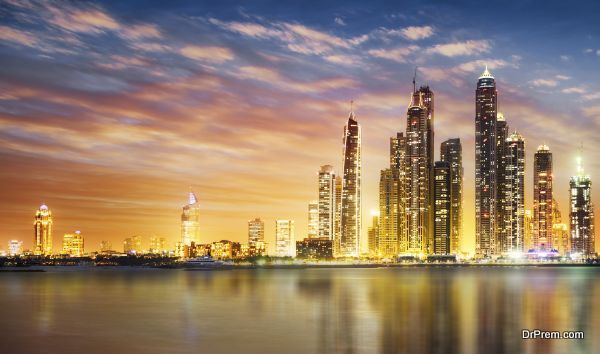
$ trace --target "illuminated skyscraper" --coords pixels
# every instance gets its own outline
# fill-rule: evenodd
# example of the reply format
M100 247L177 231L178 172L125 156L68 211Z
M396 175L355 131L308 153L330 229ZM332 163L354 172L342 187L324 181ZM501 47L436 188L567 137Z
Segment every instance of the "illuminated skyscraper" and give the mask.
M351 110L344 132L344 153L341 208L341 222L340 247L338 256L347 257L358 257L360 253L361 223L361 129L356 119L354 112Z
M248 243L250 247L257 247L259 243L264 243L264 222L260 218L256 218L248 221Z
M336 193L335 182L336 178L332 165L322 165L318 175L319 190L318 213L318 236L322 238L323 236L333 241L335 233L336 198Z
M553 229L553 189L552 154L548 146L540 144L534 156L534 172L533 221L534 226L533 235L533 247L537 250L550 250L559 246L553 244L553 239L552 235Z
M503 114L498 111L496 123L496 182L495 227L495 231L492 246L493 254L497 254L501 252L500 240L506 238L506 226L504 222L506 218L504 210L509 210L511 201L501 197L508 192L504 189L506 186L506 168L505 163L508 161L506 156L508 151L507 146L507 140L509 136L509 126ZM533 242L530 233L528 242Z
M34 254L47 256L53 254L52 245L52 239L53 219L52 214L48 207L43 203L36 212L34 222Z
M524 250L532 250L533 248L533 220L532 211L530 210L525 210L524 215L524 235L523 240L524 246Z
M341 176L336 176L335 181L335 200L334 233L334 237L333 248L334 256L337 257L340 253L341 226L341 219L342 209L341 205L343 185Z
M317 238L319 230L319 205L318 201L313 201L308 204L308 238Z
M571 252L579 254L585 257L591 257L595 252L595 235L593 206L591 196L591 181L590 176L584 174L581 157L578 157L577 161L578 165L577 170L577 175L571 177L570 182L570 223L571 245Z
M399 244L398 213L399 193L398 183L399 179L398 170L389 168L380 171L379 198L379 217L378 238L377 242L378 248L377 254L382 257L389 258L395 258L399 253Z
M433 198L432 191L433 169L433 111L433 92L427 87L422 87L418 90L413 92L411 102L407 111L405 170L403 185L405 200L405 220L407 253L429 254L433 252Z
M112 247L112 243L109 241L104 240L106 241L101 241L100 252L103 253L107 253L114 252L113 248Z
M390 138L390 169L393 180L393 184L394 192L396 195L391 201L396 204L393 208L397 225L396 229L398 244L397 249L399 254L407 251L407 241L405 203L406 203L405 182L405 177L407 170L405 169L406 161L406 139L403 133L399 132L395 137Z
M570 251L570 240L569 227L567 223L563 223L562 216L557 201L553 198L552 207L553 205L552 214L553 229L552 232L552 244L554 249L558 250L560 255L567 255Z
M515 132L508 137L506 141L504 160L504 178L501 190L502 194L498 196L502 209L498 211L500 216L500 220L498 239L499 249L499 253L522 252L524 249L524 234L525 230L524 217L525 212L524 205L524 199L525 193L524 189L525 153L524 138Z
M296 253L295 248L295 229L293 220L276 220L276 256L281 257L294 257Z
M183 211L181 217L181 241L183 245L190 246L192 242L196 245L200 243L200 221L199 223L200 211L199 204L196 197L194 193L190 191L188 197L188 203L183 207Z
M23 241L15 240L10 240L8 243L8 255L11 256L17 256L22 254L23 252Z
M443 161L437 161L434 167L434 243L433 247L435 255L446 255L451 253L451 234L452 230L451 225L451 190L452 186L451 181L451 163Z
M463 189L463 182L464 170L462 164L462 146L459 137L442 142L440 150L440 155L441 161L450 163L450 199L451 203L450 208L450 224L451 228L450 239L450 254L458 254L460 250L460 241L462 237L462 211Z
M82 257L84 254L84 240L83 236L79 230L78 230L71 234L65 234L63 237L63 248L62 253L69 256L74 257Z
M371 213L372 217L372 221L371 225L368 230L368 239L369 255L374 257L378 255L379 248L378 244L379 234L379 213L375 211Z
M486 68L478 80L476 92L475 141L475 202L476 224L476 254L481 257L489 256L495 253L494 245L495 241L496 219L496 199L497 187L496 183L497 163L496 151L497 95L495 79Z

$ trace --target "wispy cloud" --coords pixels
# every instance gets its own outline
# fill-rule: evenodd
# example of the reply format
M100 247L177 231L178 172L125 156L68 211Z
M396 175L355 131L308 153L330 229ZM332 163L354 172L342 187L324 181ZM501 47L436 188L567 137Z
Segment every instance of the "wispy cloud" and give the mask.
M411 26L400 30L400 34L405 38L409 40L419 40L431 37L434 33L433 27L429 26Z
M480 54L489 52L492 48L491 44L489 40L466 40L468 41L450 43L444 44L438 44L431 47L426 50L427 53L434 54L438 54L449 57L462 56L468 56Z
M335 17L334 21L337 25L344 26L346 25L345 21L340 17Z
M583 88L579 87L567 87L569 88L562 89L561 92L568 94L583 94L587 91Z
M29 32L16 29L6 26L0 26L0 39L4 41L8 41L16 43L22 45L31 47L35 46L38 42L37 38L33 34Z
M386 59L401 63L405 63L408 61L408 57L413 53L419 49L419 47L415 45L410 45L410 46L391 49L373 49L368 51L368 55L369 54L374 57Z
M191 59L198 60L215 63L220 63L234 59L234 54L230 49L226 47L208 46L189 45L180 49L180 53L184 56Z
M555 87L558 85L558 81L557 81L553 79L536 79L529 82L532 86L537 87Z

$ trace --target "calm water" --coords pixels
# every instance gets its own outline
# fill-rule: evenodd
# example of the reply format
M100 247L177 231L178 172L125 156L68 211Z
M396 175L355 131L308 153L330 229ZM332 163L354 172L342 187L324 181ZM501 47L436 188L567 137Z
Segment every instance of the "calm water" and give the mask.
M384 269L239 270L216 272L186 272L178 270L116 270L102 269L83 271L52 269L47 273L0 273L0 353L162 353L527 353L600 353L600 269L583 268L397 268ZM581 330L585 332L584 340L522 340L521 329L551 330Z

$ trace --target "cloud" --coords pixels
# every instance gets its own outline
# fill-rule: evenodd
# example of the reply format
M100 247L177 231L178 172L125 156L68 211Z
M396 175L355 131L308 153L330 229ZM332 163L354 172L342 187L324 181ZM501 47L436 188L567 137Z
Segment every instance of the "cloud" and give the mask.
M569 76L559 74L555 76L556 79L564 81L567 80L571 79L571 77Z
M4 41L8 41L22 45L32 47L36 46L38 42L37 38L31 33L26 31L19 30L6 26L0 26L0 39Z
M438 44L431 47L426 50L426 53L433 54L438 54L449 57L474 55L489 52L491 49L491 45L490 41L486 40L467 40L467 41L443 44Z
M189 45L180 49L180 54L186 57L191 59L215 63L220 63L234 59L233 52L228 48L224 47L210 46L205 46Z
M550 79L537 79L535 80L529 81L530 84L535 87L555 87L559 84L558 83L556 80Z
M583 96L585 100L595 100L600 99L600 92L595 92Z
M418 70L425 75L426 80L437 81L448 81L455 86L460 86L465 83L464 79L467 74L477 73L482 72L486 64L490 70L496 69L509 66L515 67L518 65L514 62L510 62L500 59L480 59L459 64L451 68L429 67L419 67Z
M339 64L351 66L358 65L362 63L362 61L359 57L352 55L331 55L324 57L324 59L330 62L335 64Z
M272 69L253 66L240 67L238 71L238 77L245 79L249 79L261 81L284 90L291 91L295 91L303 93L315 93L329 91L344 88L352 88L357 86L357 83L353 79L338 77L321 79L308 82L302 82L288 79L284 77L278 72Z
M405 38L409 40L419 40L427 38L433 35L434 32L431 26L411 26L400 30L401 35Z
M155 39L162 38L162 34L157 26L153 24L137 24L139 25L134 25L123 28L122 33L122 37L130 40L149 39Z
M407 47L403 47L387 50L389 49L373 49L368 51L368 55L369 54L374 57L387 59L401 63L407 63L407 57L419 49L419 47L415 45L411 45Z
M561 90L561 92L568 94L582 94L586 92L586 90L580 87L571 87Z
M335 17L334 21L337 25L344 26L346 25L345 21L340 17Z
M117 30L120 28L120 24L109 14L100 8L95 8L81 9L70 7L49 7L48 9L51 14L50 24L51 23L63 29L74 32L91 33L101 33L107 30Z
M570 61L571 57L567 55L560 55L560 58L561 60L567 62L565 61Z

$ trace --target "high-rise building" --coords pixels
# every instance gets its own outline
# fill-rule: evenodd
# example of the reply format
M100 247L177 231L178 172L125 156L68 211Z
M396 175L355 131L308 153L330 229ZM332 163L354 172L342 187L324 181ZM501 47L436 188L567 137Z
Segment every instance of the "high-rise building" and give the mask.
M308 238L317 238L319 231L319 205L318 201L311 201L308 205Z
M533 249L533 219L532 212L530 209L526 209L524 213L524 236L523 238L524 250L528 250L528 251Z
M262 244L264 244L264 222L260 218L256 218L248 221L248 241L249 247L257 248Z
M503 207L498 211L499 215L498 236L499 253L523 252L524 248L524 216L525 212L524 205L525 187L524 183L525 167L525 151L524 140L521 135L515 132L507 138L503 159L504 175L503 185L501 189L502 193L498 197L498 205Z
M200 244L200 223L199 219L200 215L200 210L198 201L194 193L190 190L188 197L188 203L183 207L183 211L181 217L181 241L185 246L190 246L192 242L195 244Z
M396 205L395 210L397 222L398 253L405 253L407 250L407 241L405 205L406 201L405 184L405 175L407 171L405 167L406 163L406 138L402 132L398 132L395 137L390 138L390 168L394 181L397 196L395 201Z
M335 233L336 200L336 193L335 182L336 178L332 165L322 165L318 175L319 190L318 213L318 236L322 238L325 237L333 240Z
M142 253L142 241L141 236L136 235L131 237L124 240L123 245L124 253L134 255L138 255Z
M451 225L452 221L451 216L451 190L452 186L451 181L451 163L443 161L437 161L434 166L434 244L433 249L435 255L446 255L451 253L451 234L452 230Z
M351 111L346 125L344 131L344 153L341 208L341 230L338 256L347 257L358 257L360 253L361 223L361 129L356 119L354 112Z
M496 150L497 142L496 138L497 110L497 94L495 80L486 67L485 70L478 79L476 91L475 142L475 202L476 224L476 254L481 257L487 257L495 253L496 209L496 198L497 188L496 183L497 163Z
M78 230L71 234L65 234L63 237L63 248L62 253L69 256L74 257L82 257L84 254L84 240L83 236L79 230Z
M154 236L150 238L150 243L149 252L153 254L161 254L167 252L166 245L166 239L163 237L160 237Z
M534 155L534 172L533 221L534 226L533 235L533 247L537 250L549 250L557 248L553 243L553 238L552 234L553 230L553 189L552 154L548 146L544 145L540 145Z
M399 246L398 211L399 193L398 180L399 182L398 170L389 168L380 171L379 197L379 230L377 243L378 247L377 253L380 257L389 258L395 258L399 253Z
M47 205L42 204L36 212L34 222L34 254L46 256L52 254L53 250L52 239L53 219L52 214Z
M374 211L370 214L372 215L372 220L371 225L368 230L368 239L369 255L374 257L378 255L379 248L378 244L379 236L379 212Z
M114 252L113 248L112 247L112 243L109 241L103 240L105 241L101 241L100 249L100 253L107 253Z
M497 112L496 121L496 184L495 225L495 229L493 241L491 247L493 251L492 254L496 254L501 253L500 239L505 239L504 234L506 227L504 224L505 216L504 210L508 210L511 206L505 204L510 202L510 200L503 199L502 196L507 193L504 189L506 185L506 168L505 164L507 160L506 156L508 151L507 146L507 140L509 136L509 126L502 112Z
M8 255L11 256L17 256L22 254L23 252L23 241L17 240L10 240L8 243Z
M294 257L296 252L295 251L295 229L293 220L276 220L275 224L276 228L276 257Z
M429 254L433 252L433 200L432 191L433 169L433 114L433 93L427 86L413 92L411 102L407 111L405 169L403 185L405 202L405 225L407 252L421 254Z
M582 165L582 161L579 156L578 161L577 174L570 179L570 224L571 252L585 257L589 257L595 255L595 235L593 206L591 196L591 180L589 176L585 174Z
M450 208L450 224L451 228L450 239L450 254L458 254L460 251L460 244L462 236L463 185L464 171L462 164L462 146L459 138L453 138L442 142L440 149L440 160L450 164L450 199L451 203Z
M341 229L342 199L342 195L343 185L341 176L336 176L335 181L335 205L334 228L334 237L333 248L334 256L336 257L340 255L340 249Z
M561 213L557 201L553 198L552 219L553 225L552 236L552 240L553 249L556 249L560 255L567 255L570 251L570 242L569 225L563 222Z

